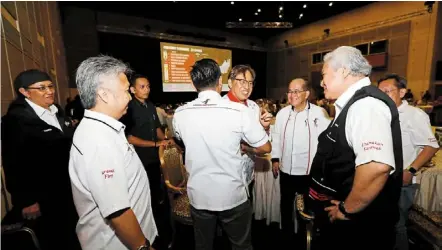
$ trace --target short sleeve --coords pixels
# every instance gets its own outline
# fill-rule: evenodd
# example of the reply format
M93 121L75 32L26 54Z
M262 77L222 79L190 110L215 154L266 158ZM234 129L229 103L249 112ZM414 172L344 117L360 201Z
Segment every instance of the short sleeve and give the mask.
M439 146L434 134L433 133L431 128L431 124L429 118L427 114L420 110L417 110L415 117L412 118L414 119L410 119L411 127L413 129L411 134L411 138L413 145L424 147L425 146L429 146L435 148L439 148Z
M241 123L243 135L243 140L245 141L251 146L256 148L261 146L268 142L268 136L258 119L256 119L256 116L254 112L250 112L246 109L242 109L244 110L241 110Z
M349 109L347 114L346 133L347 140L349 144L353 149L356 157L355 161L356 167L365 164L372 162L372 161L388 165L395 169L395 165L393 145L391 129L391 112L387 105L381 101L371 97L367 97L355 102Z
M107 145L99 145L96 149L91 158L86 160L87 181L89 189L103 217L106 217L122 209L130 207L128 191L128 185L125 170L124 153L118 150L115 146ZM127 153L136 153L130 150L129 149Z
M176 139L182 140L181 136L179 132L178 123L177 117L175 114L172 121L172 125L174 133L174 137L178 138Z

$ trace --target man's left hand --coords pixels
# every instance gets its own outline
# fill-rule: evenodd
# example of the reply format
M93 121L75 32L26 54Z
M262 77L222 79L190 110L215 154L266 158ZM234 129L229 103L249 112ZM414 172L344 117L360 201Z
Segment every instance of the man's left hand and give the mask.
M412 182L413 175L408 170L404 170L403 173L403 186L407 186L411 184Z
M328 215L331 222L332 222L336 220L348 220L340 211L338 206L339 206L340 201L334 200L333 200L330 202L334 205L325 208L324 210L328 212Z

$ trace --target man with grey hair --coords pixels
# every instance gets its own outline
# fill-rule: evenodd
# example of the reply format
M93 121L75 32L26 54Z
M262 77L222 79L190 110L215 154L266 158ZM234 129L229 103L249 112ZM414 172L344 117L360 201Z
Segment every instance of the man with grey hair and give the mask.
M369 77L372 67L357 48L342 46L327 54L324 58L322 73L323 79L321 83L326 98L335 100L336 114L335 119L325 131L320 135L317 152L313 161L311 171L311 181L308 201L315 216L315 224L320 231L320 238L317 242L322 245L319 249L393 249L395 236L395 224L398 219L398 203L402 181L402 158L401 135L398 112L394 103L387 95L371 84Z
M129 84L126 75L130 70L126 64L114 58L107 56L90 57L82 62L76 72L76 82L80 97L85 110L85 114L74 135L70 156L69 170L74 200L79 217L77 225L77 235L84 250L106 249L110 250L131 249L151 249L150 244L157 235L157 229L151 209L150 189L147 175L139 158L133 147L126 139L124 131L125 127L119 120L126 112L128 103L131 98L128 92Z

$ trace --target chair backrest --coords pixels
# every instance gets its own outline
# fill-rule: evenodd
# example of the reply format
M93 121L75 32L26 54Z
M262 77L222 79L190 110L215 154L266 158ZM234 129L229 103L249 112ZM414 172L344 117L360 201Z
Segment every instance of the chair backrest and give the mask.
M186 171L183 164L183 160L182 153L177 147L173 146L161 146L159 149L159 153L161 164L163 175L166 182L168 181L172 186L177 187L181 187L181 185L185 183L187 176Z

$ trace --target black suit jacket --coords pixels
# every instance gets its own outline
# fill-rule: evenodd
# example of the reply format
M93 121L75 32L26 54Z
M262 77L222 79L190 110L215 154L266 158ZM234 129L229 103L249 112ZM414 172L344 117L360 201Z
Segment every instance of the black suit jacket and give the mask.
M39 118L30 105L22 98L17 98L9 107L6 115L2 117L1 132L2 159L6 182L6 186L11 195L12 203L15 209L21 209L38 202L42 213L46 210L51 210L52 205L62 206L58 209L64 210L63 206L72 204L72 194L70 190L70 183L68 170L70 150L72 143L73 130L70 126L70 122L64 118L63 110L59 105L57 116L63 131L48 124Z

